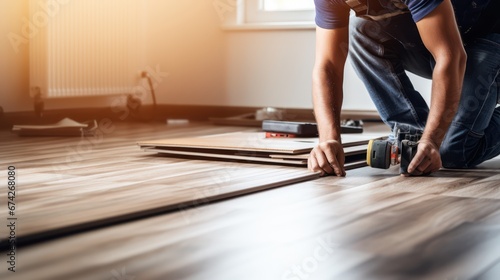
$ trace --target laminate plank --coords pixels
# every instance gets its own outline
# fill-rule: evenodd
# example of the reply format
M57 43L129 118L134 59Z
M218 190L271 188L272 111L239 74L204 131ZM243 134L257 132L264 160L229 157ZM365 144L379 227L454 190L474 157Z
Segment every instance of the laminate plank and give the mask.
M485 271L473 278L473 279L478 280L495 280L500 279L500 258L497 262L490 267L488 267Z
M429 176L419 177L400 177L398 167L393 167L388 170L370 168L353 170L346 176L356 176L356 181L347 181L359 186L363 186L369 182L369 188L398 192L413 192L427 194L432 194L448 196L467 197L498 199L500 193L499 186L500 178L498 174L498 170L479 170L474 169L457 171L453 170L441 170ZM342 181L334 180L330 177L325 177L315 183L320 184L329 185L342 183Z
M457 189L447 194L453 196L470 197L483 198L496 199L500 199L500 175L498 171L493 171L493 176L487 177L471 183L467 185L467 186L463 188Z
M53 279L110 279L113 271L124 270L138 279L275 279L292 279L297 276L294 268L311 279L415 279L421 277L428 279L446 279L446 277L478 275L495 263L500 253L498 249L499 226L487 222L500 212L500 201L489 199L451 197L411 192L397 192L381 188L371 188L369 182L364 186L355 186L345 181L357 181L356 175L345 178L328 178L332 182L340 182L329 186L315 183L327 178L307 182L211 204L206 204L176 212L72 236L22 249L23 259L19 277L42 276ZM389 181L408 179L397 176L378 180ZM58 263L57 269L48 269L48 263ZM430 178L437 182L441 178Z
M146 212L150 214L191 207L230 197L281 186L295 182L314 178L319 175L303 170L271 167L247 166L228 171L223 170L221 166L213 163L198 162L190 161L190 170L182 165L179 172L167 173L163 167L158 167L154 169L147 167L152 177L142 179L136 178L133 184L131 179L141 173L131 174L127 170L113 172L102 178L98 176L79 177L61 180L57 183L53 183L26 191L17 198L17 203L24 207L19 207L18 213L22 217L24 226L18 230L17 235L20 241L24 238L30 240L45 232L55 235L69 227L75 227L82 229L83 225L90 227L105 224L106 220L113 219L127 220L132 216L142 215ZM6 213L0 213L0 219L6 219ZM221 179L222 171L227 177Z
M352 146L346 147L344 148L344 152L346 156L351 155L355 155L366 154L367 149L368 145L360 145L358 146ZM302 159L306 160L309 158L309 154L288 155L278 154L273 154L269 155L271 158L290 159Z
M119 138L113 134L104 136L101 140L93 141L87 138L65 138L61 141L54 142L49 139L30 138L31 143L28 142L26 147L15 145L15 148L8 149L5 147L0 147L2 154L6 150L10 150L10 154L6 154L5 158L0 159L0 164L18 165L30 163L36 161L39 163L54 163L70 161L71 162L78 162L83 156L99 158L106 158L105 152L112 156L114 151L118 153L117 148L132 148L134 152L139 154L140 150L136 147L135 143L140 137L135 138L132 134L127 137ZM205 128L194 132L188 133L184 130L180 131L175 131L164 130L161 134L157 133L149 136L140 136L148 139L160 137L177 137L181 135L203 135L203 133L221 133L222 129L209 129ZM10 139L15 142L17 139ZM226 128L230 130L236 128ZM57 138L52 140L58 140Z
M164 158L160 161L150 162L155 157L147 157L135 144L136 140L195 135L236 131L254 131L254 129L231 127L217 127L204 124L191 124L186 126L169 127L160 125L149 126L139 125L117 125L117 129L103 136L91 146L78 150L78 144L94 139L65 137L32 137L28 138L2 134L2 145L0 149L6 156L1 158L2 163L13 165L17 167L17 182L19 186L16 201L22 207L18 207L18 212L26 223L17 233L20 240L27 236L35 236L42 233L62 231L69 227L82 228L83 223L89 226L95 221L102 223L108 219L126 218L139 213L159 211L176 210L176 206L188 203L196 204L200 192L204 203L216 199L226 198L232 193L236 195L268 188L280 186L279 179L285 183L318 177L304 170L264 167L246 165L227 172L227 168L235 164L217 163ZM256 181L248 180L254 176L271 173L277 174L274 179ZM206 179L219 176L212 184L206 184ZM235 175L231 177L231 172L245 174L242 178ZM144 186L154 180L164 181L148 185L149 189ZM5 219L7 214L1 211L0 218ZM213 184L219 184L215 193ZM220 177L223 172L227 177ZM0 198L5 201L3 193ZM182 189L176 185L184 185ZM140 207L134 209L131 205Z
M496 211L498 212L493 213L490 215L481 220L481 222L486 223L496 223L500 224L500 211Z
M320 221L312 215L317 211L304 211L319 201L315 200L298 208L296 204L286 208L276 207L255 215L250 212L246 215L235 215L236 209L218 209L217 204L203 206L204 210L189 209L185 210L191 218L186 225L185 213L179 212L164 216L159 220L155 218L141 221L139 227L145 229L143 237L139 239L133 237L138 233L129 229L114 227L109 228L111 239L107 236L96 237L91 231L89 240L86 234L74 244L68 243L64 239L36 246L32 254L27 251L23 251L25 267L19 267L21 277L44 276L54 279L70 278L75 279L105 279L112 269L104 264L112 261L120 270L123 261L144 259L144 262L133 262L137 267L127 266L130 271L149 271L140 278L149 279L164 279L168 277L178 279L212 279L222 271L226 272L218 279L249 279L255 276L253 269L261 267L262 280L272 275L279 278L296 262L301 264L303 255L312 254L319 243L310 233L316 231L315 225ZM336 271L340 273L364 261L369 257L365 254L347 250L332 250L328 257L337 262ZM178 257L185 254L193 256L190 260L207 269L190 270ZM379 209L416 196L415 194L405 194L398 199L390 198L374 208ZM352 208L342 210L343 205L337 209L344 213L351 213L350 219L355 219L359 214L356 205L345 203ZM50 253L46 258L39 259L44 253L45 244L54 251L70 255L58 256ZM57 262L62 268L49 270L41 261ZM281 249L286 250L291 244L294 252L287 258L285 253L280 253ZM112 253L111 249L122 248L128 255ZM88 270L84 267L89 261L99 266ZM32 260L38 263L33 270L28 267ZM124 246L120 240L130 240L134 242ZM153 252L155 261L144 258ZM306 186L302 185L293 190L307 190ZM78 271L71 269L78 262ZM279 242L268 248L269 242ZM92 248L91 244L98 246L99 250ZM71 253L78 254L77 261ZM297 197L300 205L304 203Z
M30 240L39 236L54 236L86 226L90 227L104 224L108 219L123 220L147 214L161 213L206 204L214 200L218 200L318 177L305 169L274 166L167 158L147 157L134 143L142 139L169 138L184 136L231 132L240 128L195 125L191 126L155 129L139 126L132 126L129 131L118 125L115 130L97 140L95 145L79 150L77 145L90 139L66 138L21 138L22 145L18 146L17 150L9 150L9 157L3 159L18 167L18 183L24 187L16 199L21 206L19 212L26 224L16 233L21 240ZM6 213L0 213L0 218L6 218ZM242 131L254 131L253 127ZM356 162L353 167L362 166Z
M193 152L200 152L204 150L220 150L241 151L296 154L308 153L318 142L318 138L266 138L264 132L238 132L234 133L228 133L199 137L193 137L173 138L150 141L137 142L142 148L161 148L165 149L172 148L183 148ZM366 145L370 139L379 139L387 136L385 133L365 133L361 134L346 134L342 135L342 142L344 147Z
M500 209L500 202L488 200L480 201L475 199L437 196L424 196L398 205L352 223L338 230L339 242L352 244L349 248L361 249L381 256L386 255L403 255L416 250L422 245L430 242L441 233L450 231L457 227L480 219ZM388 246L391 250L387 251Z
M340 276L343 278L347 277L354 279L472 279L486 272L494 266L498 260L500 253L500 229L499 225L491 226L484 226L469 224L464 224L450 231L445 233L405 254L390 256L378 256L362 264L358 267Z
M25 180L18 200L23 234L43 235L49 232L73 228L75 234L19 248L18 272L14 274L0 269L0 279L110 279L129 276L136 279L465 279L496 279L500 257L500 201L495 183L499 180L497 169L461 170L442 170L428 177L400 177L396 166L388 170L362 168L348 171L347 178L327 177L292 185L295 177L308 173L305 169L275 166L146 156L130 146L131 139L166 138L157 129L131 126L129 133L120 128L95 148L102 151L85 154L70 165L64 165L64 155L59 156L54 169L54 160L24 161L19 170L19 180ZM109 220L112 225L76 233L81 226L104 225ZM46 153L53 153L61 142L52 146L48 141ZM226 200L228 191L232 195L247 194L248 190L253 193ZM274 188L273 181L288 185L283 188ZM196 131L186 128L181 132L195 135Z
M303 166L307 165L307 160L295 160L277 159L269 157L261 157L241 155L234 155L222 154L210 153L198 152L180 151L168 150L152 148L144 148L144 151L149 152L155 152L167 155L168 156L184 156L204 158L209 158L227 160L234 160L254 162L261 162L270 163L285 164Z

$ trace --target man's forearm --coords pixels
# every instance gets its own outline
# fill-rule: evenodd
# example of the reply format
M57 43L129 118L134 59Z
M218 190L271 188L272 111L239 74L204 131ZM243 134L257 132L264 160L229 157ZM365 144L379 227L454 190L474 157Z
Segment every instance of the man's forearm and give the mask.
M433 73L433 80L431 98L431 106L424 133L422 139L433 143L435 148L439 148L444 137L457 111L461 93L466 61L466 55L455 19L453 7L450 0L445 0L426 16L416 23L423 42L436 61Z
M431 100L431 107L423 137L421 138L431 141L439 147L458 109L461 94L462 86L465 70L465 64L466 58L465 54L460 54L449 58L438 59L434 70L433 77Z
M313 95L314 111L319 130L320 142L331 140L335 140L340 141L340 118L343 99L342 80L342 74L338 75L332 70L326 67L322 68L316 69L313 75Z

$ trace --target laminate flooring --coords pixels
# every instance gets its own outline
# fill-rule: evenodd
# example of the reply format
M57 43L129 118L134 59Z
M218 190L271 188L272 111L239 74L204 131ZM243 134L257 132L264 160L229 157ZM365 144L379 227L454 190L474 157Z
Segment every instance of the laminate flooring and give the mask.
M467 170L442 170L427 177L400 177L397 166L386 171L365 167L349 171L346 178L328 177L297 183L287 182L287 186L254 193L235 198L197 204L167 212L138 218L40 242L18 249L19 257L16 274L7 271L5 266L0 269L0 279L500 279L500 164L498 159L484 164L482 168ZM97 181L96 160L82 159L79 168L72 166L51 173L46 169L48 164L59 162L60 158L43 159L41 151L25 156L38 159L20 159L18 176L34 184L47 183L47 174L68 180L61 192L61 200L75 196L75 206L81 195L94 192L83 187L85 178ZM120 195L120 184L131 180L133 173L146 174L145 170L129 172L140 165L133 161L125 148L118 147L120 132L124 137L144 138L165 133L146 127L131 127L129 131L120 131L96 149L111 149L121 161L111 156L101 159L98 166L104 170L114 170L110 165L118 165L128 172L109 173L101 182L111 189L112 197ZM274 177L275 168L292 168L238 163L232 163L240 175L242 168L269 168L270 174L260 173L251 180ZM167 158L146 156L138 153L139 163L163 163ZM193 163L189 160L181 169L182 159L175 159L173 170L191 172ZM195 129L201 134L233 129L201 125ZM67 146L65 139L40 139L48 151L55 142ZM144 184L153 185L155 178L165 176L159 169L152 172ZM189 128L172 128L172 134L193 133ZM30 207L30 200L23 201L19 198L19 216L22 217L21 207ZM20 196L36 198L36 194L20 189ZM224 174L211 173L216 171L209 169L199 179L208 174L214 174L214 178L224 178ZM153 194L144 197L152 200L159 188L147 190ZM20 145L30 146L27 140L19 138ZM5 253L1 253L0 261L5 264ZM293 168L299 174L302 169ZM15 145L3 150L14 149Z
M162 125L156 125L157 131L143 129L139 126L122 126L114 133L103 139L57 138L12 138L0 148L4 157L0 160L7 173L7 166L15 166L18 171L17 180L18 188L15 201L20 225L16 233L19 244L30 243L70 233L155 214L187 209L219 200L302 181L318 178L320 174L314 174L303 168L274 165L245 164L232 161L207 161L160 156L142 151L136 143L144 137L149 139L171 137L177 137L181 134L198 135L214 134L220 131L228 131L241 128L201 126L195 124L185 126L169 127ZM8 211L0 211L0 220L7 220ZM7 200L5 191L3 199Z

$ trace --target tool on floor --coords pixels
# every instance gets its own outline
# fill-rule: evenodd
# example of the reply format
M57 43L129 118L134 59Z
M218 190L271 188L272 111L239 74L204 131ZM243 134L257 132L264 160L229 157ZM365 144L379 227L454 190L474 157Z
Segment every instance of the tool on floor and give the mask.
M374 168L388 169L392 164L392 166L400 164L400 173L403 174L408 173L408 167L417 152L418 142L421 137L421 133L404 133L399 130L400 129L394 128L394 140L370 140L367 152L367 164ZM398 158L400 154L400 161Z
M266 138L283 138L306 137L317 137L318 135L317 123L305 122L279 121L271 120L264 120L262 124L262 130L266 132ZM362 133L363 129L362 122L360 121L352 121L341 125L341 133Z

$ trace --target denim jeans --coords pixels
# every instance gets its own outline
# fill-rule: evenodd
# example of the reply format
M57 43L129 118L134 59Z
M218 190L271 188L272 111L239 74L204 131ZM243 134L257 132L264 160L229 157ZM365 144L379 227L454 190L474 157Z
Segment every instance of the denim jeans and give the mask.
M420 131L424 129L429 111L428 106L420 94L414 88L405 71L430 79L436 62L425 47L419 35L416 25L408 13L377 22L351 17L350 52L351 61L356 72L365 85L383 121L392 128L396 124ZM500 154L500 107L496 108L500 92L500 34L492 33L468 42L465 47L468 57L462 93L458 111L445 137L440 149L443 166L449 168L471 168Z

